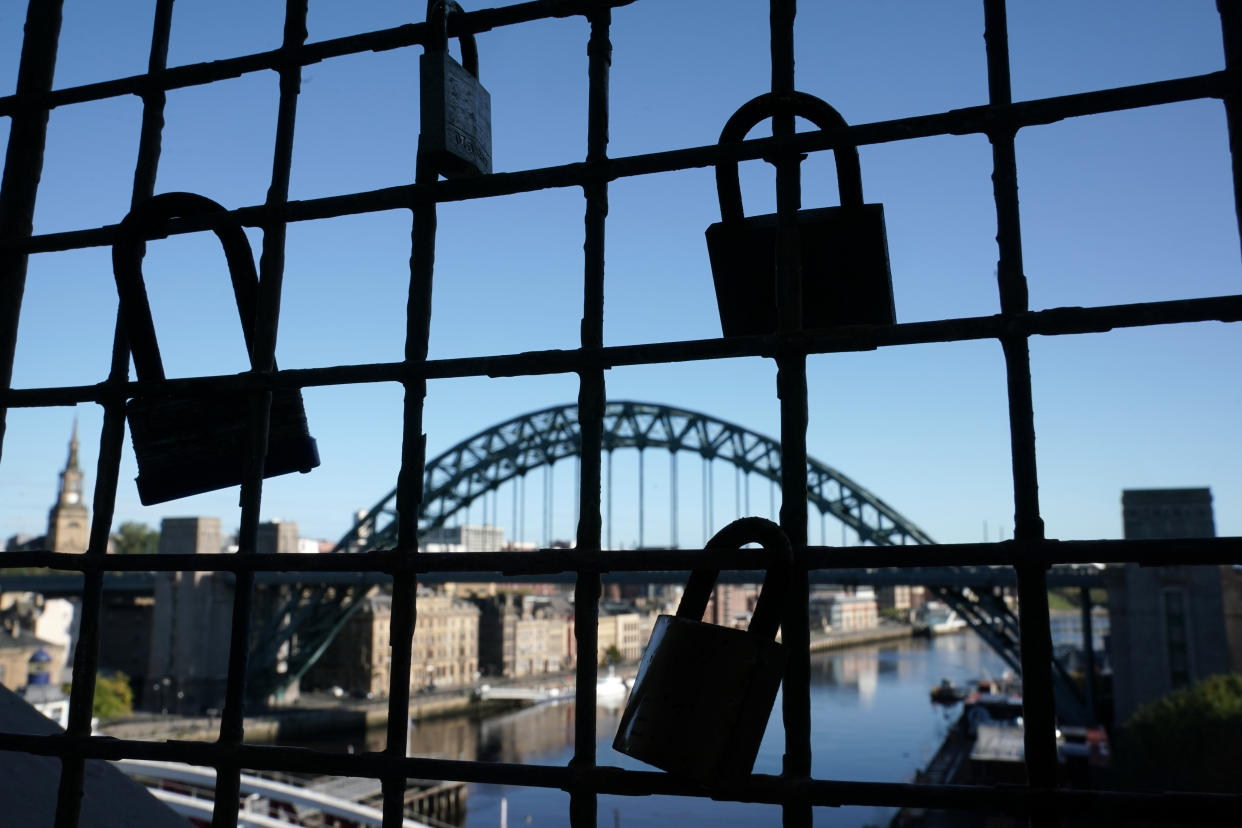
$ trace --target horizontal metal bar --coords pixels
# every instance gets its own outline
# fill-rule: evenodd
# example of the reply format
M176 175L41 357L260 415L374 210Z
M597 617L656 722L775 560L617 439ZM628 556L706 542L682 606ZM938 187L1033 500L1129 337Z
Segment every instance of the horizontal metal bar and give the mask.
M960 135L1046 124L1067 118L1204 98L1220 98L1234 90L1225 72L1192 77L998 106L986 106L800 134L788 139L761 138L724 146L718 144L597 161L420 184L411 184L300 201L291 201L274 211L260 205L237 208L228 214L244 225L257 227L272 221L302 221L409 208L421 188L430 188L436 202L487 198L551 188L580 186L585 183L713 166L719 162L759 159L778 151L820 152L841 145L867 145L950 134ZM112 244L117 225L5 240L2 246L26 253L51 252ZM210 227L213 221L184 219L169 224L171 232L190 232Z
M763 550L645 549L637 550L608 550L552 549L459 553L420 552L416 559L400 549L338 554L170 554L89 556L46 552L10 552L0 557L5 568L42 567L61 572L139 572L186 571L321 573L411 572L418 573L497 573L503 575L548 575L557 573L678 572L707 566L724 570L762 570L767 561ZM936 567L1006 567L1034 563L1039 566L1137 563L1144 566L1185 565L1242 565L1242 536L1169 540L1009 540L1000 542L895 546L808 547L806 569L838 571ZM0 570L0 586L7 587L12 576Z
M808 354L842 353L896 346L997 338L1013 335L1076 335L1122 328L1209 321L1234 322L1242 320L1242 294L1207 298L1093 307L1056 308L1006 316L972 317L882 326L848 326L820 333L754 336L565 350L544 350L515 354L432 360L417 364L394 362L284 370L269 374L252 373L169 379L155 383L131 382L123 387L126 397L150 394L200 396L243 390L259 390L470 377L500 377L551 374L652 363L672 363L740 357L773 357L780 348ZM98 384L9 390L5 404L14 408L74 405L85 402L105 402L117 395L117 385Z
M395 27L315 42L291 48L281 48L225 59L174 67L150 75L142 74L55 90L40 96L11 95L0 97L0 116L6 116L23 109L48 109L132 94L137 95L208 84L260 71L278 70L293 65L307 66L329 59L368 51L377 52L424 44L428 37L427 23L412 23ZM450 16L448 26L451 38L466 33L475 34L506 26L543 19L591 15L596 8L628 5L634 0L532 0L528 2Z
M576 786L599 793L630 796L661 795L706 798L723 801L777 804L808 797L812 805L829 807L878 806L965 810L1026 816L1038 807L1066 815L1107 815L1157 821L1233 824L1242 808L1242 795L1180 792L1131 793L1006 786L942 786L788 778L758 774L724 788L709 789L679 780L671 774L603 766L577 768L421 758L402 758L380 753L346 754L257 745L228 746L209 742L151 742L95 737L81 738L0 733L0 749L45 756L81 755L88 759L115 760L125 758L171 761L203 766L238 765L244 769L374 778L397 773L410 778L563 789Z

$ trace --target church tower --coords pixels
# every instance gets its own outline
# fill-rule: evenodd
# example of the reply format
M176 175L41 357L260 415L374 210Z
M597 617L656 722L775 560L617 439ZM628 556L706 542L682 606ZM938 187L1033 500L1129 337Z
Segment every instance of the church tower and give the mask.
M60 487L57 501L50 511L46 547L49 551L60 553L84 553L87 549L89 538L89 513L83 499L83 475L79 465L78 455L79 445L77 431L77 422L75 418L66 468L60 474Z

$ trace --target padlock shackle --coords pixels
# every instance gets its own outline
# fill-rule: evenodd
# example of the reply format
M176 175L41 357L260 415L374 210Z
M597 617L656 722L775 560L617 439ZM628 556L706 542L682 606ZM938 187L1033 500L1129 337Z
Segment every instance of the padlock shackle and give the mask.
M165 378L141 267L147 238L158 236L171 218L194 218L228 213L223 206L203 196L186 192L169 192L153 196L135 207L120 223L112 248L113 269L120 302L122 319L139 379L144 381L161 380ZM222 243L242 324L247 352L254 368L253 334L257 315L258 278L249 241L240 223L230 220L216 224L213 230Z
M465 14L464 9L454 0L428 0L427 22L430 24L433 37L427 44L427 51L447 51L448 45L447 22L449 15ZM473 33L462 33L459 37L462 59L462 65L477 81L479 78L478 55L476 42Z
M753 127L763 120L786 111L810 121L822 130L842 128L849 126L838 111L823 100L808 94L796 91L787 95L765 93L747 102L730 117L721 132L718 145L741 142ZM834 151L841 205L863 205L860 164L857 146L837 147ZM737 161L722 161L715 166L722 221L740 221L744 217Z
M730 523L714 535L705 545L705 549L736 549L752 542L759 543L772 558L766 570L764 582L749 625L748 630L766 638L774 638L780 624L780 606L787 591L793 560L792 550L789 540L777 524L759 517L745 517ZM701 620L719 575L719 570L695 569L691 574L678 605L676 616L695 621Z

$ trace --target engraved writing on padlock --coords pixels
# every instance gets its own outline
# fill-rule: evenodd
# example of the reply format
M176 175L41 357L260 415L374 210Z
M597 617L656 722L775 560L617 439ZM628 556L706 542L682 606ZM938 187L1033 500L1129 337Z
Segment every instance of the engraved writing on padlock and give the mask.
M126 412L139 471L136 481L141 503L149 505L240 484L244 475L250 437L250 393L230 392L216 395L180 398L138 396L127 403ZM120 224L112 251L114 271L124 323L139 381L159 381L165 378L141 270L145 239L167 219L227 213L214 201L192 193L172 192L153 196L134 209ZM298 389L278 389L272 393L264 477L271 477L296 471L307 472L320 464L315 440L309 435L301 393ZM216 225L215 231L224 248L247 349L254 367L254 327L256 322L258 281L250 245L240 223L228 221Z
M889 260L882 204L864 204L857 147L849 146L835 149L841 206L798 211L796 222L799 240L804 330L847 324L892 324L895 320ZM737 162L721 162L715 170L723 220L707 228L706 235L724 336L773 333L777 328L777 286L776 277L777 215L743 217ZM832 106L810 95L796 92L786 99L770 93L753 98L732 115L721 133L719 144L740 142L754 125L777 112L783 99L793 113L825 129L846 127L846 122Z
M747 631L705 624L701 620L719 571L694 570L686 587L675 616L659 615L613 741L616 750L709 787L750 774L784 673L785 648L774 640L787 590L792 556L788 540L776 524L753 516L730 523L708 542L707 549L737 548L749 542L760 542L770 557L765 581Z
M462 13L461 7L451 0L437 0L430 6L428 22L442 35L420 56L420 121L419 154L441 174L450 177L483 174L492 172L490 95L479 81L477 50L473 34L464 34L460 39L464 67L448 54L445 28L448 15Z

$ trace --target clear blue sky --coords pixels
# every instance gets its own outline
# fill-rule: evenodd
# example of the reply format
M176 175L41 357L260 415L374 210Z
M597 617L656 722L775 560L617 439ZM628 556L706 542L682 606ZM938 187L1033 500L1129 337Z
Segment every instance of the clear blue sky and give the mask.
M1238 294L1239 247L1222 104L1206 101L1076 120L1024 130L1017 139L1026 272L1035 309ZM1050 538L1119 537L1123 488L1211 486L1219 534L1242 534L1242 325L1203 324L1031 341L1042 507ZM816 357L809 360L810 453L870 488L940 541L971 541L1013 531L1003 360L997 342L973 342ZM578 189L444 205L440 212L431 354L440 357L575 347L581 308L583 199ZM714 143L728 114L769 85L767 2L642 1L614 11L611 156ZM986 103L982 2L802 2L797 18L797 88L830 101L854 124ZM968 135L862 148L864 194L885 206L898 320L904 322L997 313L990 147L984 138ZM291 225L277 356L285 368L401 359L408 274L409 213L397 211ZM1212 1L1062 2L1010 4L1014 99L1023 100L1215 71L1223 67L1218 18ZM607 345L719 336L703 230L720 217L710 170L619 180L610 189L605 341ZM407 183L412 179L418 112L418 47L328 60L303 70L290 197L309 198ZM480 71L493 100L494 168L511 171L580 161L586 142L586 22L569 18L480 34ZM306 536L335 539L347 530L352 509L373 505L396 481L402 390L384 385L306 391L307 413L324 462L314 473L273 479L264 487L264 516L297 520ZM277 91L274 72L169 93L157 191L192 189L233 208L262 202L269 181ZM107 248L32 256L14 374L16 387L93 383L106 377L116 300ZM34 229L41 233L112 224L126 213L137 147L141 102L132 97L54 110ZM171 376L231 373L245 369L241 337L215 239L206 234L152 243L144 266L166 365ZM0 478L0 536L44 532L75 412L80 420L88 488L93 486L101 409L87 404L76 409L11 410ZM608 395L700 410L771 436L779 434L774 365L752 359L612 370L607 375ZM67 0L56 81L58 87L139 73L145 66L154 2ZM430 456L502 419L576 398L574 376L431 382L426 417ZM169 65L233 56L279 45L283 2L177 0ZM422 14L423 3L311 1L311 41L410 22ZM236 489L145 509L137 501L132 453L126 443L116 522L205 513L237 525ZM25 2L0 4L0 95L13 91ZM664 542L668 529L666 458L649 458L647 543ZM805 163L804 206L836 203L830 160L819 156ZM748 212L773 209L772 175L761 161L743 166ZM556 536L572 536L572 467L558 474ZM680 522L682 544L698 541L702 507L687 493ZM716 523L733 516L733 473L720 469ZM632 504L613 528L618 543L636 539ZM699 462L685 458L680 479L697 490ZM618 457L618 486L630 485L635 460ZM537 541L538 512L530 513L526 535ZM501 523L508 523L509 495L501 492Z

